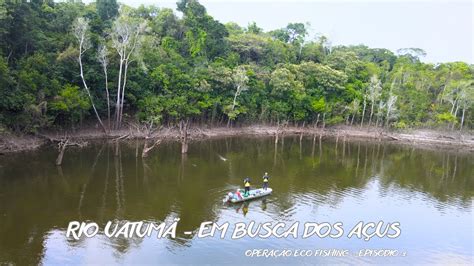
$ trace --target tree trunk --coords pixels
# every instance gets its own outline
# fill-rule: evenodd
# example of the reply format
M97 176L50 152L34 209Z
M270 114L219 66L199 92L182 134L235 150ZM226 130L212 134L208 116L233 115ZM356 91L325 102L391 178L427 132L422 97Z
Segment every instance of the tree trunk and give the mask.
M390 115L390 111L391 110L387 109L387 113L385 122L385 126L388 127Z
M325 119L326 113L323 113L323 129L325 129L325 124L326 126L325 122L326 123Z
M234 110L236 103L236 101L240 87L241 86L238 86L235 94L234 95L233 102L231 110L232 111Z
M125 66L123 75L124 75L122 88L121 97L120 107L119 120L119 129L121 126L123 114L124 98L125 91L125 87L127 82L127 75L129 62L127 58L125 61Z
M214 126L214 122L217 111L217 104L215 104L214 103L213 108L211 116L211 120L210 122L212 128Z
M79 55L78 59L80 67L80 74L84 87L89 98L95 114L97 119L103 130L106 135L107 133L107 131L100 117L96 108L93 100L86 82L84 76L83 72L82 55L82 41L80 44Z
M183 154L187 153L188 149L188 131L187 133L188 129L189 119L185 120L187 121L181 120L179 123L180 133L180 137L182 146L181 149L181 153Z
M142 153L142 158L148 157L148 152L152 150L156 146L161 143L161 140L156 140L152 146L148 146L148 142L146 138L145 140L144 147Z
M120 102L121 96L120 98L121 91L122 73L123 69L123 65L124 59L123 61L123 56L120 52L120 62L118 79L117 94L116 104L115 117L115 123L114 128L117 129L118 129L119 122L120 108Z
M281 122L277 121L277 128L275 134L275 148L277 144L278 144L279 140L280 127L280 123Z
M371 125L371 121L373 114L374 107L374 103L372 101L371 106L371 112L370 113L368 126L370 127Z
M457 115L459 108L459 104L456 104L456 106L453 116L454 114L455 119L457 116ZM452 124L452 125L451 129L454 130L455 124L456 121L455 120Z
M444 86L441 92L442 93L437 94L440 95L444 95L444 93L449 82L452 74L451 70L449 74L449 75L445 82ZM440 97L440 102L442 105L443 101L443 97Z
M460 131L462 131L463 126L465 117L465 113L466 107L464 106L462 110L462 114L460 126Z
M106 95L107 99L107 103L108 121L108 129L110 132L110 118L111 120L110 113L110 96L108 88L108 80L107 69L105 65L104 67L105 83Z
M144 146L142 152L141 157L144 158L148 156L147 152L148 150L148 142L146 138L145 137Z
M236 91L234 95L233 102L231 110L232 114L235 108L236 103L236 99L237 99L240 87L241 86L237 86L237 87ZM229 115L228 118L227 127L229 128L231 123L231 119Z
M456 100L453 100L452 104L451 102L452 106L452 107L450 111L450 114L453 114L455 106L456 106Z
M58 147L59 153L57 158L56 159L55 164L58 165L58 166L62 164L63 157L66 149L68 146L72 146L85 147L87 144L87 142L71 142L68 137L67 138L58 140L54 139L50 139L50 141L56 142L57 140L58 144Z
M58 144L59 148L59 153L57 158L55 162L56 165L58 166L62 164L63 157L69 140L67 139L66 138L65 142L61 142Z
M363 110L361 118L361 122L360 127L364 126L363 125L364 118L365 114L366 106L366 100L364 97Z

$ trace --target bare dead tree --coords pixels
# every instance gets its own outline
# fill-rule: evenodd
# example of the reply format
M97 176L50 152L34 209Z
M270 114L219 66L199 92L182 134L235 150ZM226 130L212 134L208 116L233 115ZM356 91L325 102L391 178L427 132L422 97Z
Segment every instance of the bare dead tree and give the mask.
M279 141L280 135L283 135L284 131L284 128L288 126L288 120L287 122L286 120L282 122L278 121L277 124L277 128L275 132L275 145L277 145Z
M80 141L76 142L72 141L67 137L60 139L51 139L50 137L50 141L55 142L57 142L57 147L59 151L58 157L56 159L55 164L58 166L62 164L62 162L66 148L69 146L73 146L82 147L80 148L87 146L88 143L83 141Z
M142 41L142 34L146 28L146 22L140 23L126 16L122 16L116 20L113 26L112 38L113 46L116 50L119 56L119 68L117 92L117 96L115 110L115 129L120 128L122 120L124 97L127 80L128 65L133 61L132 56L137 54Z
M461 90L459 94L459 105L461 106L462 110L460 126L460 131L462 131L464 123L466 110L471 106L474 101L474 80L470 80L463 83L461 87Z
M383 122L384 110L386 107L386 103L384 101L380 100L378 104L378 107L375 116L376 116L376 120L375 127L378 127L379 123L380 120L381 124Z
M113 141L120 141L120 140L129 138L130 134L127 134L123 135L112 140Z
M388 99L387 102L387 109L386 114L385 125L388 127L391 117L392 119L393 114L396 110L396 106L395 105L397 100L397 96L390 94Z
M58 143L58 147L59 153L57 158L55 162L56 165L58 166L62 164L62 162L65 150L67 146L69 139L66 139L64 142L62 141Z
M188 133L189 119L183 119L179 121L180 140L182 145L181 150L181 152L182 154L187 153L188 149Z
M350 110L352 114L352 117L350 123L351 127L353 125L354 119L358 111L360 106L359 107L360 103L358 99L354 99L356 100L353 100L350 106Z
M365 114L367 103L367 93L364 93L363 100L363 108L361 118L360 128L361 126L362 128L364 120L365 116Z
M234 86L235 86L236 90L234 94L233 102L231 106L230 114L232 114L233 115L229 115L228 120L227 127L229 127L230 126L231 118L233 116L234 110L237 103L237 97L244 91L248 89L247 84L249 80L248 76L247 76L245 68L241 67L237 67L237 68L233 74L232 78Z
M145 144L144 148L142 152L142 158L148 157L148 152L152 150L154 148L161 143L162 140L160 139L158 139L150 146L147 145L148 142L146 138L145 140Z
M326 125L326 121L325 116L326 118L326 112L324 112L323 115L323 119L322 122L323 124L322 127L324 131Z
M89 31L89 20L82 17L79 17L73 25L73 33L77 40L79 44L79 49L78 60L80 68L80 76L82 80L84 88L90 100L95 114L98 121L104 132L107 134L107 131L97 110L91 94L88 86L84 76L83 66L82 59L83 54L91 47L88 31Z
M369 128L371 124L374 111L374 107L376 103L380 97L382 88L380 80L375 75L371 77L369 86L368 91L368 97L371 103L371 109L369 119Z
M144 146L141 157L144 158L148 156L148 153L158 145L161 143L161 139L157 139L151 146L148 146L148 139L150 139L153 132L153 121L148 125L146 126L146 130L147 134L145 140Z
M108 86L108 76L107 69L109 61L108 60L108 54L107 47L104 45L100 45L98 51L98 60L102 66L105 78L105 86L107 102L107 106L108 124L108 130L110 130L110 123L111 119L110 114L110 96Z
M317 114L317 119L315 123L314 128L317 128L318 126L319 121L320 117L320 113Z

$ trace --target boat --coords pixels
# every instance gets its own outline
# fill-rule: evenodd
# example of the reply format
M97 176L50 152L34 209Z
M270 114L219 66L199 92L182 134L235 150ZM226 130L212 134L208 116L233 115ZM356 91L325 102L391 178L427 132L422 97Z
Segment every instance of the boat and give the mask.
M240 195L242 196L234 195L237 193L229 192L227 195L223 200L224 204L226 202L237 203L246 201L263 197L271 194L273 189L269 188L265 189L261 188L257 189L254 189L249 191L249 195L248 196L244 196L244 189L239 189Z

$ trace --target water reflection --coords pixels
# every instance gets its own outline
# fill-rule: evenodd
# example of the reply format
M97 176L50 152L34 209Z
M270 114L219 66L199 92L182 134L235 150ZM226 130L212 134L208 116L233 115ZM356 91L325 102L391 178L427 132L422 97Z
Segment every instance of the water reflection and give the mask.
M472 154L422 150L411 147L392 145L382 142L347 141L344 136L326 140L319 135L309 136L283 136L277 144L273 138L227 138L192 143L188 155L182 156L177 143L163 143L143 159L139 156L142 145L141 141L121 142L100 142L81 150L73 148L66 151L62 166L54 166L55 149L47 148L33 152L4 156L0 160L0 263L36 264L41 262L60 263L85 263L87 256L109 258L103 262L123 262L141 257L142 262L150 262L157 257L171 263L183 255L189 255L180 262L190 262L206 253L205 249L216 249L220 255L213 258L215 262L224 261L224 257L233 256L238 260L243 257L233 251L263 244L257 240L247 239L245 243L226 240L197 239L182 232L190 230L196 232L203 221L228 222L249 221L305 221L338 219L349 222L353 219L380 219L389 217L403 221L409 229L420 227L422 223L413 217L413 213L422 213L432 226L439 228L454 224L454 240L460 247L454 248L456 254L472 255L472 243L466 243L463 236L472 234L472 200L474 189ZM177 239L131 239L99 237L74 241L64 237L65 227L72 220L97 222L102 228L108 220L149 221L154 222L171 221L178 216L180 220ZM270 185L275 191L270 197L235 205L222 205L221 199L227 192L240 186L244 176L251 176L255 186L264 172L269 172L271 176ZM310 246L321 242L274 239L264 245ZM430 240L440 246L453 247L440 236ZM366 210L365 216L355 213L354 209L360 211L371 205L376 211ZM347 248L358 245L340 240L337 244ZM429 243L419 247L432 251ZM396 244L405 248L403 239ZM459 218L457 222L451 222L451 216ZM419 254L419 262L428 262ZM378 209L383 202L384 209Z
M246 217L250 209L251 204L253 208L254 205L256 207L251 209L258 212L259 210L264 211L268 210L267 209L267 201L264 197L264 199L257 199L249 201L237 203L226 203L224 204L227 208L235 210L235 212L243 215L243 217Z

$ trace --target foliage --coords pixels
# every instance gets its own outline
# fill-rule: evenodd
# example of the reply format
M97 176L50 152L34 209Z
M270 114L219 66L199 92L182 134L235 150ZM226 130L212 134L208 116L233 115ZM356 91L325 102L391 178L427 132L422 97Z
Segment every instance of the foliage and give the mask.
M84 119L94 119L91 103L95 104L99 116L107 117L110 103L120 103L119 111L146 123L177 123L184 120L208 124L268 122L322 123L327 125L343 123L386 126L402 129L415 126L441 125L453 129L472 129L474 125L474 66L461 62L430 64L421 62L426 52L417 48L405 48L395 52L381 48L370 48L365 45L332 47L325 36L309 36L307 24L295 22L279 29L265 31L254 22L243 26L231 22L224 25L212 17L198 0L180 0L177 4L177 11L153 6L142 6L135 8L117 4L117 0L99 0L95 3L84 4L79 1L0 1L0 125L12 130L24 132L34 132L42 128L74 125ZM82 52L83 78L87 82L89 95L84 95L83 80L79 72L77 41L74 31L81 30L87 38ZM75 21L87 22L87 28L78 28Z
M448 112L444 112L446 113L437 114L436 116L436 120L438 124L443 124L456 122L456 117L452 114Z
M137 114L139 121L144 122L158 124L161 122L162 118L162 113L164 109L163 100L164 100L162 97L158 96L148 96L150 97L145 97L137 103L140 111Z
M397 129L403 130L409 127L408 126L404 121L399 121L394 124L394 128Z
M60 117L56 120L69 120L73 124L81 120L86 112L90 109L91 106L86 94L82 91L78 87L67 84L60 90L58 94L53 100L50 105L50 111L55 115Z

